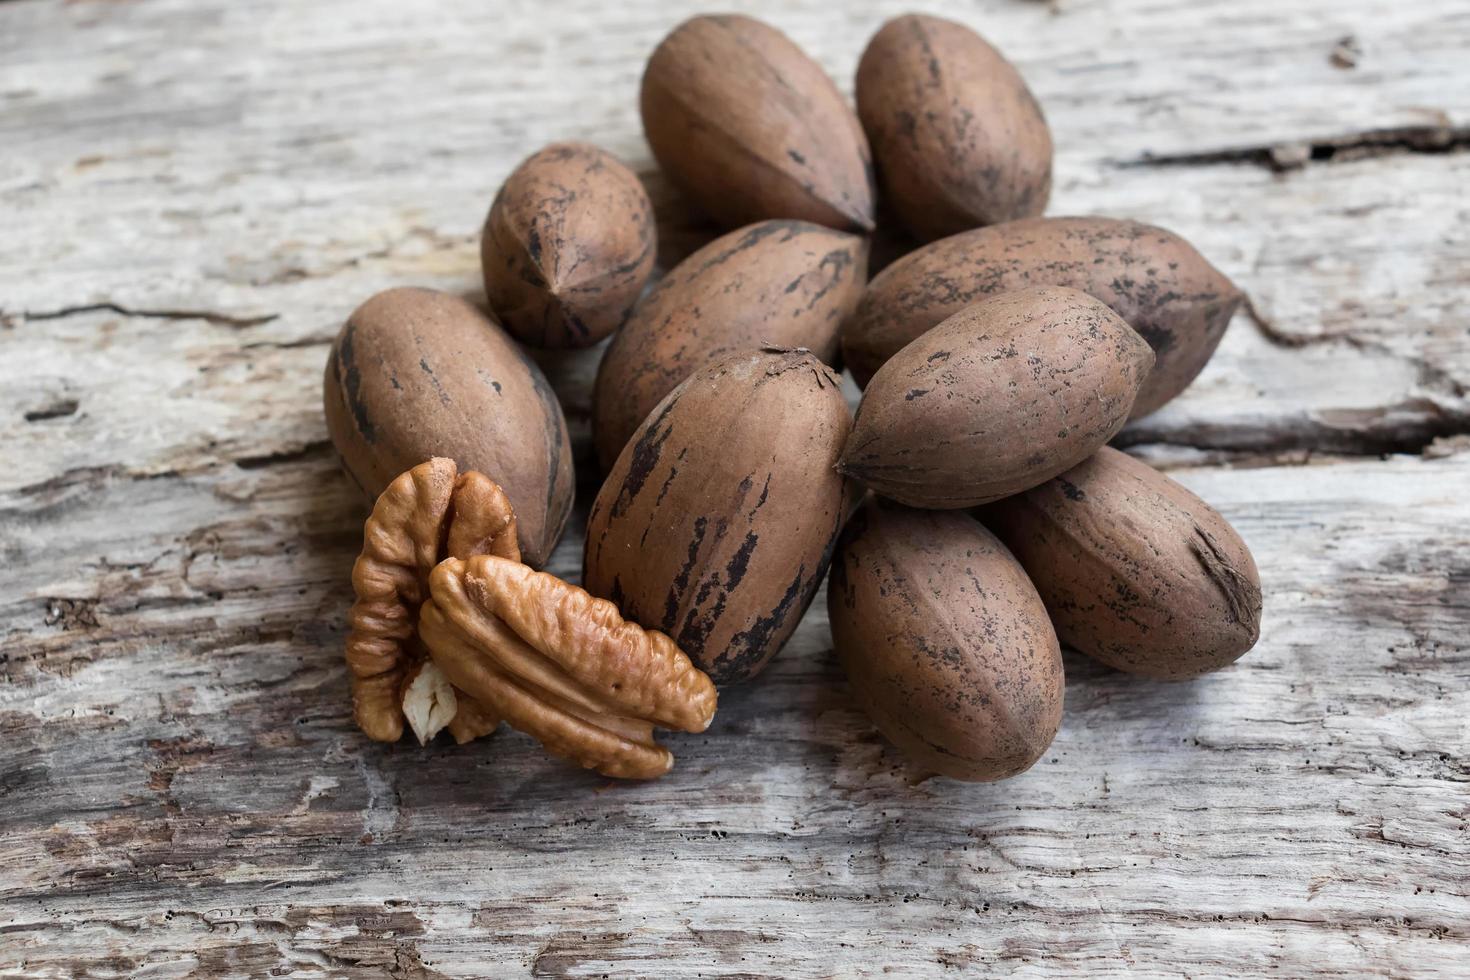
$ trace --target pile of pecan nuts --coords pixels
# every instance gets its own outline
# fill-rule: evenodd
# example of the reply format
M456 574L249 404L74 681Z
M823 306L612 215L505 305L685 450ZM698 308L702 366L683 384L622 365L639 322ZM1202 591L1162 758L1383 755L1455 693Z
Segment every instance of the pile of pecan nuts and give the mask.
M485 219L481 255L488 311L455 295L405 287L377 294L351 314L333 346L325 374L325 417L347 473L375 503L356 566L347 650L357 724L373 739L480 738L503 721L537 738L551 752L613 777L654 778L673 765L652 728L705 731L716 713L716 687L753 678L785 644L825 579L833 641L857 702L920 772L970 780L1002 779L1030 768L1053 740L1061 720L1064 683L1060 641L1120 670L1157 679L1185 679L1229 665L1256 643L1262 602L1257 573L1248 549L1223 517L1174 481L1107 445L1129 419L1154 411L1185 389L1212 354L1242 295L1178 235L1111 217L1042 217L1051 190L1052 134L1016 69L968 27L916 14L887 22L861 56L854 112L822 69L776 29L742 16L701 16L679 26L653 51L641 84L643 128L661 168L691 202L731 230L683 260L649 289L658 246L653 208L638 178L609 152L581 143L554 144L529 157L507 179ZM557 396L519 346L590 349L607 338L594 388L592 434L604 481L589 511L581 588L542 572L574 504L571 442ZM911 248L868 283L873 232L911 238ZM864 390L854 418L839 377L844 364Z

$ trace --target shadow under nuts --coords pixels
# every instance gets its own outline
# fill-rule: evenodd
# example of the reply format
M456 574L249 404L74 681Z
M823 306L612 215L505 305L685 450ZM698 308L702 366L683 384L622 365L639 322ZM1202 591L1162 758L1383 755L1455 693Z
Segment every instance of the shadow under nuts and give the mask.
M462 743L495 730L499 718L482 704L454 689L429 662L418 634L419 607L427 597L430 573L441 560L489 553L518 562L515 514L501 489L478 472L459 474L452 459L434 458L398 476L379 497L365 526L363 549L353 568L352 581L356 599L349 612L346 660L352 673L354 720L371 739L396 743L407 719L422 745L446 727Z
M885 200L914 235L924 241L987 225L1041 215L1051 190L1053 148L1050 132L1038 103L1015 68L993 47L964 25L932 16L906 15L887 22L864 50L856 77L856 106L876 160Z
M734 231L705 246L673 269L642 301L608 347L599 367L593 398L593 433L600 464L606 473L641 422L664 397L693 372L730 354L771 346L808 349L826 363L834 362L841 322L854 310L866 282L867 242L862 238L801 221L771 220Z
M1106 447L1085 462L1031 490L985 508L982 519L1010 546L1043 597L1063 642L1119 670L1159 679L1185 679L1225 667L1252 648L1258 637L1262 598L1257 570L1246 544L1220 514L1172 479L1124 453Z
M939 509L970 507L1025 490L1067 469L1093 453L1121 429L1154 357L1148 345L1103 303L1079 291L1062 287L1036 287L1001 295L962 310L903 349L880 369L864 391L852 434L842 454L840 469L884 496L912 506Z
M755 351L734 356L694 373L657 406L619 456L590 511L583 581L591 593L611 599L629 618L667 633L719 685L754 676L789 638L821 582L846 511L846 485L833 467L852 423L835 374L810 353L803 351Z
M793 218L865 234L873 228L872 164L867 141L855 115L824 71L780 31L747 16L698 16L681 24L659 44L648 62L641 84L641 115L647 140L662 169L697 205L728 228L768 218Z
M535 567L546 561L570 514L574 488L571 448L561 407L542 374L495 322L460 297L425 289L397 288L373 296L352 313L330 349L324 383L324 406L329 433L348 473L369 498L376 498L397 475L436 455L453 459L462 470L482 472L502 488L515 510L522 559Z
M637 300L654 267L656 247L653 208L638 177L611 153L582 142L550 145L521 163L500 189L486 219L481 242L482 271L488 304L509 332L525 344L543 348L578 348L593 345L617 329Z
M1103 301L1140 334L1155 351L1156 363L1136 399L1131 415L1134 419L1154 411L1178 395L1195 379L1215 350L1243 297L1236 287L1187 242L1168 231L1138 222L1097 217L1057 217L1014 222L956 235L931 244L900 259L873 280L853 316L843 325L843 358L861 385L903 347L963 308L997 294L1044 284L1077 288Z
M668 637L623 620L615 606L557 578L491 555L464 561L453 559L441 563L431 575L431 599L423 608L421 634L439 668L458 687L501 714L509 724L537 738L552 753L612 777L653 778L670 770L674 757L652 739L653 726L695 732L706 730L715 713L717 697L713 684Z
M1053 741L1061 721L1065 685L1059 645L1041 600L1021 567L996 538L963 512L914 511L870 497L845 529L833 561L827 600L835 647L857 701L881 732L922 769L961 780L986 781L1011 777L1031 767Z

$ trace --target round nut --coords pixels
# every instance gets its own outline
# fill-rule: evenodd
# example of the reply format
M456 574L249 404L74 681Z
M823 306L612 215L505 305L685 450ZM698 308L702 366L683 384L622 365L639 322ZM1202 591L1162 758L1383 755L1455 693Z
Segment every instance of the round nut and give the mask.
M641 293L655 265L656 240L653 208L639 178L614 155L586 143L557 143L522 161L498 192L487 217L481 239L482 270L488 303L508 332L527 345L544 348L580 348L598 343L621 325Z
M703 247L673 269L641 303L610 344L600 364L593 396L593 435L600 463L605 473L649 412L690 374L729 355L766 346L808 349L827 364L835 362L840 324L855 308L866 282L867 240L806 222L771 219L732 232Z
M397 475L435 456L451 458L463 470L479 471L503 488L515 510L523 559L535 567L546 561L570 514L575 484L570 443L561 407L543 375L496 323L463 299L427 289L397 288L377 294L352 313L330 349L324 380L324 406L329 433L348 473L370 499L375 499Z
M968 27L939 17L911 14L888 21L869 43L861 58L856 78L857 111L873 148L886 201L919 240L928 240L991 224L1038 216L1044 211L1051 191L1053 146L1050 132L1038 103L1015 68L999 52Z
M702 209L728 228L770 218L793 218L862 233L873 230L873 182L870 150L857 118L825 72L782 33L758 20L738 15L697 16L683 23L661 42L649 60L641 85L641 115L647 140L662 169Z
M1141 461L1105 447L1091 458L1033 489L985 508L983 519L1009 546L1037 586L1063 642L1121 671L1159 679L1187 679L1228 666L1252 648L1258 639L1262 597L1258 573L1248 547L1225 518L1181 485Z
M1132 419L1154 411L1186 389L1208 361L1242 299L1240 291L1189 244L1169 231L1137 222L1097 217L1063 217L1018 221L956 235L931 244L896 261L875 278L841 333L844 358L860 386L903 347L965 307L999 294L1041 284L1077 288L1103 301L1150 344L1157 359L1132 408Z
M969 507L1025 490L1067 469L1097 450L1120 430L1154 359L1148 344L1103 303L1073 288L1043 286L1003 294L966 308L908 345L878 371L865 391L839 468L880 494L910 506L943 509Z
M882 733L922 769L961 780L986 781L1012 777L1033 765L1053 741L1062 717L1064 678L1059 646L1041 601L1021 567L995 537L964 513L914 511L870 497L845 529L833 561L827 601L834 643L855 697Z
M832 545L847 512L846 485L833 467L852 422L836 376L808 351L768 351L737 354L694 373L657 406L619 456L590 509L583 576L587 590L614 601L626 616L666 633L720 685L754 676L788 640L824 577Z

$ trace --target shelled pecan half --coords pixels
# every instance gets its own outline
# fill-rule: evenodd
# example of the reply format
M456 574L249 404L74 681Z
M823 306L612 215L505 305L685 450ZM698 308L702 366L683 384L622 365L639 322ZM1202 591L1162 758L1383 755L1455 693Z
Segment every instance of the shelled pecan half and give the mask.
M363 551L353 567L352 580L357 598L350 611L345 657L352 672L354 715L359 727L374 740L393 742L401 737L406 718L422 744L446 727L462 743L493 731L498 721L494 714L451 686L429 660L417 630L420 605L428 595L428 575L443 558L491 554L518 562L515 516L508 499L495 483L477 472L459 474L453 459L433 458L398 476L378 499L365 527Z
M666 635L624 620L615 606L555 577L494 556L444 561L430 575L430 600L423 605L419 631L436 664L454 685L503 717L509 724L539 739L550 752L612 777L653 778L669 771L674 757L653 739L653 726L692 732L705 731L715 713L717 697L714 685Z

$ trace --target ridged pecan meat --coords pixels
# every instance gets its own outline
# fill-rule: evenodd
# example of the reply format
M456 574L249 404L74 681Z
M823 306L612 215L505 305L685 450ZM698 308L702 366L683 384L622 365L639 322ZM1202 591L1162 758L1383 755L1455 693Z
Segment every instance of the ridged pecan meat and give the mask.
M653 726L695 732L708 728L718 701L714 685L666 635L624 620L614 605L548 574L490 555L445 561L430 576L431 599L423 607L419 631L437 665L454 685L501 715L509 724L539 739L550 752L612 777L653 778L669 771L674 757L653 740Z
M406 716L422 744L447 725L461 743L495 730L495 715L461 692L455 692L432 665L417 632L419 609L427 595L429 574L442 558L490 554L519 561L514 511L502 490L480 473L459 474L453 460L436 457L398 476L379 498L365 526L363 551L354 565L352 580L357 599L350 611L345 657L352 672L354 715L359 727L374 740L393 742L401 737Z

